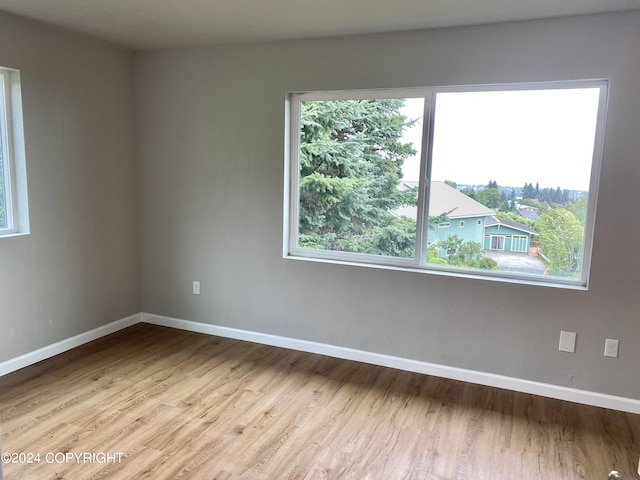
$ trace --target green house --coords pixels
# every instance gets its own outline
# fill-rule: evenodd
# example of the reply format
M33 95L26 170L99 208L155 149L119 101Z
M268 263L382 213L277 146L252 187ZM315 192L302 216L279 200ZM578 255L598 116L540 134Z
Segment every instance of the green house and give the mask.
M528 252L531 244L531 235L539 235L536 231L525 225L520 223L497 218L494 211L447 184L443 182L433 181L431 185L429 203L429 227L427 237L427 241L430 246L435 246L451 237L456 236L464 242L474 242L479 244L483 250L495 250L513 252ZM416 207L405 207L392 212L396 215L416 218L417 211ZM417 182L403 182L400 188L404 190L417 187ZM442 258L448 258L448 252L443 248L438 248L438 255Z
M427 238L429 245L436 245L441 241L447 240L450 236L456 236L464 242L473 241L483 246L485 231L485 219L494 215L494 211L471 198L454 188L443 182L434 181L431 185L431 192L429 202L429 228ZM447 258L447 252L439 248L439 256Z
M538 232L523 224L498 218L492 215L485 220L483 250L495 250L513 252L528 252L530 247L532 235L538 235Z

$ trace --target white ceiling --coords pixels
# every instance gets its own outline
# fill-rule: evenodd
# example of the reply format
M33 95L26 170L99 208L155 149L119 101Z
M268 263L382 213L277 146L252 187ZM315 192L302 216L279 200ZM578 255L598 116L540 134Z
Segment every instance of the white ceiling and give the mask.
M341 35L476 24L640 9L640 0L0 0L0 9L67 28L138 50L177 47L307 38Z

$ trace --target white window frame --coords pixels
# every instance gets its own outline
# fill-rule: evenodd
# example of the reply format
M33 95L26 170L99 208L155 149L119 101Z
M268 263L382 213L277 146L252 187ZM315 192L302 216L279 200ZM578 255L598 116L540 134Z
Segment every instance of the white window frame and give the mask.
M24 149L24 139L20 79L19 71L0 66L0 145L3 161L3 170L0 174L4 177L6 228L0 227L0 238L28 234L29 230L26 184L26 171Z
M525 83L411 88L330 91L291 93L286 98L285 159L284 230L283 258L381 268L414 271L451 276L485 279L513 283L527 284L584 290L588 289L596 206L601 165L609 84L608 79L595 79ZM436 95L441 93L528 90L575 89L580 88L596 88L600 90L590 178L588 209L584 232L583 259L582 271L580 279L569 279L501 271L480 271L427 263L427 235L428 223L425 218L428 207L432 147L433 143ZM367 254L306 248L299 247L297 241L299 229L299 146L301 104L305 101L383 99L391 98L425 98L419 186L416 243L417 247L414 258L391 257Z

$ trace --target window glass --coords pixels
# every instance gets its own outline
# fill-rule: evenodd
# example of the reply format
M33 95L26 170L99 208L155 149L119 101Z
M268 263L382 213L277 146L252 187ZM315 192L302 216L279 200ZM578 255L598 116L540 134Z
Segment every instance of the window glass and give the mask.
M0 236L28 234L29 226L27 207L26 176L20 90L19 71L0 67Z
M421 117L413 119L407 117L401 112L407 101L403 99L348 99L327 101L304 101L300 103L299 165L298 246L305 248L410 258L416 256L417 182L403 182L403 167L406 160L419 154L420 144L403 139L403 135L422 135ZM425 101L421 99L417 102L422 110Z
M9 228L8 215L8 209L10 206L8 202L9 187L10 185L9 168L7 156L7 129L5 95L5 75L0 71L0 232Z
M602 138L607 83L603 81L579 81L537 85L315 93L292 95L292 161L291 222L288 239L290 256L389 265L497 278L586 286L590 256Z

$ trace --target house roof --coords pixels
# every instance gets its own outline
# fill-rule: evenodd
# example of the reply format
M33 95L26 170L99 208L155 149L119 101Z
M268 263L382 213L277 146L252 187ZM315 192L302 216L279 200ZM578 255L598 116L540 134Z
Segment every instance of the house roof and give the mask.
M518 222L501 219L493 215L485 219L485 227L497 226L498 225L503 225L507 227L533 235L538 235L538 232L524 224Z
M433 181L430 188L431 192L429 202L429 216L436 216L448 213L448 217L452 219L475 217L485 217L495 214L493 210L474 200L463 193L443 182L437 181ZM403 207L392 211L396 216L405 216L416 219L417 215L417 207ZM418 187L418 181L403 181L399 186L400 190L405 190Z
M454 188L443 182L437 181L431 182L431 192L429 202L429 216L435 216L447 213L452 219L493 215L495 212L491 209L480 203Z

